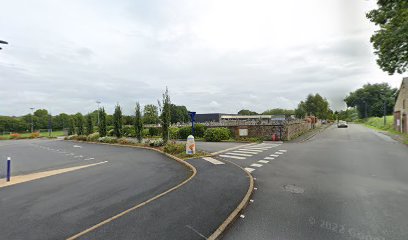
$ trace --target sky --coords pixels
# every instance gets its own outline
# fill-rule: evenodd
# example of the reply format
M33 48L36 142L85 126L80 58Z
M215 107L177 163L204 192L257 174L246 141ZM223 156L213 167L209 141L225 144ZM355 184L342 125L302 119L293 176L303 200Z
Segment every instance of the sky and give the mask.
M219 112L224 113L235 113L242 109L248 109L259 112L273 108L283 108L292 109L310 93L318 93L327 98L332 109L339 110L346 108L343 99L347 94L367 83L386 82L398 88L404 75L389 75L379 69L369 38L377 28L365 18L365 13L377 7L374 0L284 0L118 0L114 1L102 0L15 0L11 1L1 0L0 29L0 39L10 42L0 52L0 115L23 115L29 113L31 107L48 109L53 115L63 112L70 113L87 113L96 109L98 99L109 113L113 112L114 106L120 104L125 114L132 114L137 100L141 105L156 104L168 86L172 103L186 106L190 110L199 113Z

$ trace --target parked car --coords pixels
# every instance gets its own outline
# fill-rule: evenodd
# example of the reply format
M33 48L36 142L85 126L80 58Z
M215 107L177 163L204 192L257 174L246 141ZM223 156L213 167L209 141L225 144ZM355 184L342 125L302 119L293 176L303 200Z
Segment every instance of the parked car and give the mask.
M337 123L337 127L340 128L348 128L348 125L346 121L340 121Z

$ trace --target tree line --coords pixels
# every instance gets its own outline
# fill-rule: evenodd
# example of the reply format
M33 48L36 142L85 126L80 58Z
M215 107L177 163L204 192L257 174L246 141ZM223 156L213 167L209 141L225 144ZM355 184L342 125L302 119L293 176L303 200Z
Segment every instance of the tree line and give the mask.
M136 104L134 114L130 115L125 115L123 114L119 105L116 106L114 114L107 114L104 108L99 109L84 115L82 113L70 114L63 113L53 116L45 109L39 109L30 114L18 117L8 116L0 116L0 134L6 132L27 132L31 131L31 124L34 130L41 130L50 128L54 130L58 130L67 129L69 133L76 133L80 135L85 134L91 134L95 129L104 131L104 129L99 129L101 121L105 126L116 126L115 135L120 134L120 129L127 125L135 125L135 117L139 118L138 127L141 123L146 124L157 124L162 123L162 115L163 110L169 113L169 124L182 123L190 122L190 118L186 106L172 104L170 101L170 96L167 103L159 102L158 106L153 104L147 104L142 109L139 103ZM168 90L166 94L168 95Z

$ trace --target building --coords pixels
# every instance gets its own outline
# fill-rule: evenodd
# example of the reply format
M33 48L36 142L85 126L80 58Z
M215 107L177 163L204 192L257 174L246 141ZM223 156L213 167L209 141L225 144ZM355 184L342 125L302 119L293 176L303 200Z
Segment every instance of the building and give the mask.
M221 113L206 113L204 114L196 114L195 116L195 120L197 123L212 122L220 122L222 114L223 115L225 114Z
M408 112L408 77L404 77L406 78L403 78L402 82L396 102L394 108L394 129L399 132L408 133L408 116L407 118Z

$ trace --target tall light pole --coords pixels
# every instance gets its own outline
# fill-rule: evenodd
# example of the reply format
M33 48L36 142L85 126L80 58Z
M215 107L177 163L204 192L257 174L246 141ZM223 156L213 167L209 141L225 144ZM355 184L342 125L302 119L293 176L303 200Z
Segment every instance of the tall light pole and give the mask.
M30 108L31 110L31 132L32 134L34 129L33 124L33 110L36 108L32 107Z
M96 102L98 106L98 111L97 109L98 112L97 117L98 127L100 123L100 115L99 117L100 113L100 103L101 103L98 99Z

